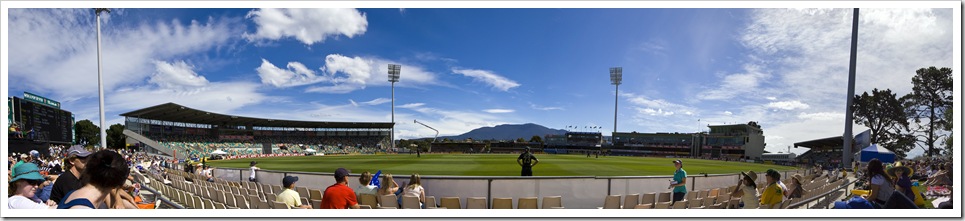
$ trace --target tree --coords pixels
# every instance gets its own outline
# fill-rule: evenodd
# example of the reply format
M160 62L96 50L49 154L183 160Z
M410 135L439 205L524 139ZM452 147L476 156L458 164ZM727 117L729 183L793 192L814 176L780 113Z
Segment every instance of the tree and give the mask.
M946 124L951 123L944 118L945 113L953 103L952 86L952 69L945 67L940 69L933 67L923 68L916 71L916 75L912 78L913 88L913 92L901 98L907 115L916 124L911 129L915 132L916 142L917 146L924 149L928 157L938 153L935 148L935 143L948 136L939 132L946 128Z
M89 120L84 120L76 122L74 126L75 140L76 144L88 145L92 145L100 143L99 127L95 125Z
M107 131L107 147L115 149L120 149L124 148L126 143L125 139L125 135L123 135L124 126L118 123L110 126Z
M529 142L538 143L543 143L542 137L535 135L529 140Z
M854 122L869 127L871 132L870 141L874 144L879 144L895 153L899 157L904 157L914 146L913 141L914 137L907 134L909 125L905 110L901 103L890 89L880 90L874 88L870 96L866 91L860 95L855 95L853 106Z
M523 143L527 141L525 139L521 137L522 138L519 138L515 141L518 143Z
M953 109L952 107L948 107L946 112L945 113L945 119L947 123L945 129L947 131L952 131L954 122L953 117ZM945 143L945 150L944 155L949 155L953 154L953 135L949 135L945 140L944 145Z

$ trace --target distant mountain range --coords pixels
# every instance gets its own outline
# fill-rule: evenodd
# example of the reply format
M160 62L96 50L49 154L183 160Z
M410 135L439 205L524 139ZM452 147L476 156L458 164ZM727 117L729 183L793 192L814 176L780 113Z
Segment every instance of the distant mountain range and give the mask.
M500 125L493 127L486 127L478 128L457 136L438 137L439 140L446 138L453 140L464 140L470 138L477 140L488 140L492 139L499 140L515 140L522 137L528 141L532 136L538 136L542 137L549 134L556 135L562 135L566 133L566 130L548 128L541 125L530 123L517 125L510 124Z

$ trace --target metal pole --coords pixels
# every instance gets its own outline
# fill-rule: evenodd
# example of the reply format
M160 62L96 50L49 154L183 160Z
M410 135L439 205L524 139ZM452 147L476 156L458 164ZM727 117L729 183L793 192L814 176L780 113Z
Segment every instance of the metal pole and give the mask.
M95 14L97 18L96 29L97 27L97 50L98 72L98 82L99 104L100 138L100 144L101 148L106 148L106 137L105 118L104 97L103 84L101 54L101 43L100 22L100 18L99 14L103 11L110 13L110 9L99 8L101 9L95 9Z
M843 137L843 149L841 166L846 168L846 165L850 165L852 149L852 136L853 112L852 108L854 95L856 64L856 54L857 44L859 8L854 8L853 13L852 35L850 57L849 78L847 100L845 126L845 131Z
M391 139L391 146L393 151L394 151L396 147L394 139L394 131L395 127L394 114L394 106L395 108L394 101L394 83L396 82L392 82L392 90L392 104L391 102L392 108L391 107L392 116L392 120L393 126L392 124Z
M617 116L618 98L619 92L618 87L619 89L619 83L617 83L616 86L615 100L614 119L614 128L613 133L616 133L617 131ZM613 143L613 139L611 135L611 143Z

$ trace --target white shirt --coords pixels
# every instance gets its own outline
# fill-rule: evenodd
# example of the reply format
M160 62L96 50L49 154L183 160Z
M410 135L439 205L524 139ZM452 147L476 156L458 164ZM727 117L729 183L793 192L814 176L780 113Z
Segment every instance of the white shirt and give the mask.
M251 179L255 179L256 174L256 170L260 169L260 168L253 166L251 166L250 169L250 174L249 178Z
M757 189L751 186L749 186L745 185L744 187L743 185L743 194L741 198L741 200L744 204L743 210L744 209L754 209L758 208L760 204L760 200L759 195Z
M45 204L39 203L25 197L19 195L15 195L8 198L8 208L11 209L49 209L50 207Z
M403 192L403 196L412 196L419 197L420 201L422 200L422 193L424 192L424 188L420 185L418 186L413 187L415 188L410 188L406 187Z
M358 185L354 190L356 194L360 196L360 195L365 194L378 195L378 186L372 185Z
M891 183L888 183L883 176L879 174L873 177L872 176L871 183L873 185L878 185L879 187L879 192L877 195L877 199L883 201L888 201L891 195L895 190Z

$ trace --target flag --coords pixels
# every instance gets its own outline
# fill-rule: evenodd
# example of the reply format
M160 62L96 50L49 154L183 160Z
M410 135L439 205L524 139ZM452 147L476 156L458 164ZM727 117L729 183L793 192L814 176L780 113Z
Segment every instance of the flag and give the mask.
M378 187L378 188L382 188L380 186L380 182L379 178L381 173L381 170L378 170L373 177L374 178L370 181L369 185L374 185Z

